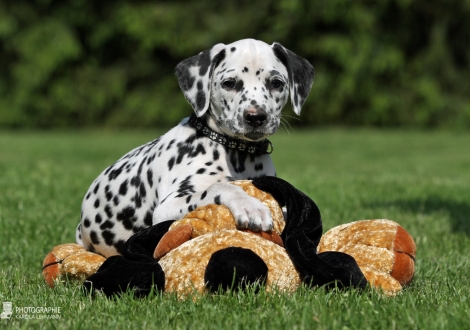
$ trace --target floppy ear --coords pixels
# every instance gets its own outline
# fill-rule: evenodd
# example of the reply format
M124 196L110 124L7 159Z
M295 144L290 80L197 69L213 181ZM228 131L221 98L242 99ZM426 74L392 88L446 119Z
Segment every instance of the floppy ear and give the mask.
M176 68L176 74L180 87L184 93L185 97L193 108L197 116L200 117L208 110L210 102L210 87L213 71L217 66L225 57L225 45L220 43L208 50L202 52L179 63Z
M301 111L301 108L307 98L312 86L314 79L314 69L308 61L282 46L281 44L275 42L271 46L276 57L284 64L287 69L289 77L289 85L291 102L295 113L299 115Z

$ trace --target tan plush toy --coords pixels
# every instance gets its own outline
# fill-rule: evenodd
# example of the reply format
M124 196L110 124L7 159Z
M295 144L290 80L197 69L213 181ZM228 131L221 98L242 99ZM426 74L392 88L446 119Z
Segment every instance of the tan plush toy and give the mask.
M43 276L46 282L50 287L54 287L56 281L63 282L67 280L75 280L82 281L96 272L105 260L103 256L87 251L85 248L77 244L69 243L71 244L64 244L54 247L50 253L46 257L43 263Z
M301 282L298 274L290 258L283 247L282 240L279 236L284 228L285 224L282 210L276 200L269 194L258 189L247 180L232 182L241 187L248 194L262 201L271 211L274 223L274 229L271 233L236 229L235 220L227 207L220 205L210 205L198 208L172 224L168 232L164 235L155 249L154 256L159 262L165 272L165 291L176 291L180 293L190 292L194 290L201 292L205 290L204 275L210 259L215 252L230 247L238 247L250 249L258 255L266 264L268 268L268 274L266 284L268 291L273 285L282 290L294 291Z
M380 219L382 220L368 220L358 221L334 227L323 235L318 248L319 253L327 251L338 251L343 252L354 257L364 275L370 284L374 287L379 287L389 294L394 294L398 292L412 281L414 275L415 267L416 246L414 241L410 234L397 223L390 220Z
M263 283L267 290L293 291L302 283L313 286L330 284L339 281L344 286L364 287L365 279L373 287L380 288L387 294L394 295L412 280L414 273L415 244L412 238L401 226L390 220L364 220L335 227L322 236L321 218L318 209L313 201L286 182L278 178L267 177L248 181L233 182L245 190L248 194L261 200L271 211L274 222L274 230L270 233L236 229L235 221L227 208L222 205L211 205L200 207L186 215L183 219L173 222L157 240L156 247L145 256L134 254L144 249L134 246L144 241L154 240L158 231L151 228L134 240L130 239L123 257L114 257L85 283L89 289L93 286L110 296L128 285L141 289L154 284L159 290L184 294L194 291L205 292L208 288L215 292L218 285L228 287L237 274L240 281ZM53 283L55 277L62 278L67 270L68 258L64 258L60 268L49 270L45 276L47 283ZM280 204L287 207L287 214L283 214ZM121 276L115 269L127 272ZM148 268L153 268L149 274L144 274ZM49 254L45 262L51 264ZM135 278L143 279L135 284ZM58 256L57 250L53 255Z
M250 248L261 257L268 267L267 290L274 286L280 290L294 291L301 282L299 275L282 244L279 236L285 224L279 207L272 196L259 190L248 181L236 182L250 195L259 199L269 206L274 215L275 229L272 234L236 230L235 221L225 206L213 205L200 208L188 214L182 219L173 223L156 248L154 255L161 265L166 275L165 291L183 292L187 290L204 291L204 274L210 257L214 252L230 246ZM393 221L382 219L380 220L363 220L334 227L322 236L318 249L319 253L330 251L340 251L354 257L365 277L372 287L381 288L386 294L395 294L412 281L414 273L414 262L416 247L412 238L400 225Z

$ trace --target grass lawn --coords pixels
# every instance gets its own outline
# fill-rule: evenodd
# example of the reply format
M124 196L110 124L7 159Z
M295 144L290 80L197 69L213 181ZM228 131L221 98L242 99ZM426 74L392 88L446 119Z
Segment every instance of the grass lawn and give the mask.
M325 230L337 225L360 219L386 218L395 220L411 233L417 244L417 268L414 281L401 295L391 298L371 290L361 293L355 291L333 292L300 289L294 294L257 294L247 293L206 296L194 300L178 301L171 295L157 295L143 299L134 299L130 293L115 300L98 297L92 299L82 294L78 285L61 286L51 289L45 285L41 276L42 260L54 245L74 241L74 232L79 220L81 200L91 182L103 169L129 150L158 136L160 132L103 132L91 131L69 132L0 132L0 302L12 302L14 313L10 320L0 319L0 329L107 329L251 329L468 329L470 325L470 133L327 129L297 132L289 134L282 132L273 138L274 148L273 157L280 177L286 179L314 199L322 212ZM59 319L19 319L15 307L60 307Z

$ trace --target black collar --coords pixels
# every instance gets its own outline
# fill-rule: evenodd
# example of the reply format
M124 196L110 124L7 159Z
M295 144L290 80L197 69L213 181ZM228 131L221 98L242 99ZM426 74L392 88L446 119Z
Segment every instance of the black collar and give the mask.
M189 119L189 124L196 129L199 133L216 142L228 148L251 154L258 155L271 154L273 150L272 143L268 139L264 139L256 142L253 142L241 139L232 138L214 131L209 127L205 121L200 119L193 113Z

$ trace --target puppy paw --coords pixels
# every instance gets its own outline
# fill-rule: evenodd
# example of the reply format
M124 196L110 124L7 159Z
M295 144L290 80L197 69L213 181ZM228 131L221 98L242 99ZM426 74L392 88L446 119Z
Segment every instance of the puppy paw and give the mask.
M242 198L238 198L228 202L226 205L236 220L237 229L248 229L254 231L269 231L273 230L273 221L270 210L260 201L250 196L245 196Z

